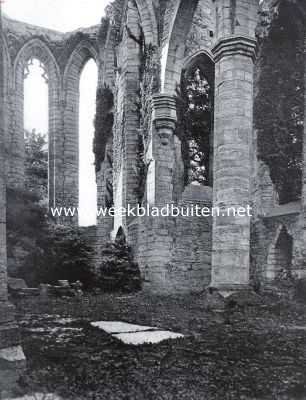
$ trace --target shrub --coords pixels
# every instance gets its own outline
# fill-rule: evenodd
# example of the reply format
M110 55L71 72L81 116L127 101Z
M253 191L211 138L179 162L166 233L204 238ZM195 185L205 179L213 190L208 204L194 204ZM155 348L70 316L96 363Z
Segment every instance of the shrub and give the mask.
M114 292L118 291L127 292L133 292L141 289L141 278L138 264L133 261L131 249L123 240L119 240L113 243L108 243L102 248L99 268L96 274L95 285L96 286L107 292Z
M90 263L92 248L81 234L79 228L56 225L47 215L47 210L40 205L38 196L32 191L8 189L7 194L7 242L9 266L9 272L11 276L23 278L31 286L36 286L42 283L48 283L53 284L60 280L68 280L72 282L79 280L87 287L91 278Z
M67 280L71 282L81 281L86 289L89 285L92 278L90 264L92 248L82 236L78 228L58 225L53 224L49 224L47 230L47 234L37 239L37 246L40 250L31 255L25 262L25 279L27 278L29 269L32 269L32 279L35 284L43 283L56 284L58 280Z
M26 189L30 191L38 194L42 201L47 202L48 194L48 146L45 135L38 133L34 130L31 132L25 131L25 185Z

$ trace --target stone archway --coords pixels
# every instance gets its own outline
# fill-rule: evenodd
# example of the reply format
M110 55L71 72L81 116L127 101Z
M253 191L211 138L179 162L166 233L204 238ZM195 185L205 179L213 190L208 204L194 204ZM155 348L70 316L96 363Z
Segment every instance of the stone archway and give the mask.
M179 135L181 139L182 153L185 166L185 183L194 183L212 187L213 183L213 138L214 116L214 93L215 67L213 59L207 51L200 51L187 58L182 71L180 89L177 94L178 120L178 129L184 130ZM185 162L187 157L188 163ZM186 171L187 166L189 171Z
M3 84L3 106L4 110L3 115L3 121L4 137L6 152L8 155L10 152L10 139L9 135L10 131L10 115L12 111L10 108L11 97L12 93L12 78L11 59L5 36L3 38L2 42L3 46L3 77L4 75ZM5 160L5 165L6 173L8 174L10 169L9 166L10 161L7 156Z
M199 0L193 1L192 3L188 0L181 0L174 15L170 30L168 39L164 45L162 60L161 84L163 92L174 94L176 86L176 84L180 82L180 76L184 60L186 41L186 37L191 27L193 18L198 4Z
M270 246L267 262L267 267L265 277L268 280L273 280L277 278L282 272L286 273L286 272L291 270L292 265L293 249L293 239L285 226L282 225L277 229L275 237L273 241Z
M145 0L136 0L136 3L140 17L141 25L144 33L146 45L150 43L154 45L158 45L158 36L157 38L158 33L157 22L153 5L151 1Z
M35 38L26 43L19 52L14 63L13 75L13 80L14 102L13 100L14 114L13 127L11 141L10 145L11 149L10 158L12 162L10 167L9 184L14 187L23 186L24 182L24 159L25 155L24 142L24 85L25 71L27 70L28 64L32 59L37 59L41 64L45 71L43 75L47 82L49 91L48 98L49 104L48 108L49 142L49 165L48 169L49 193L49 203L53 205L55 196L55 189L54 185L55 177L55 173L56 155L54 151L56 141L60 131L60 112L59 108L60 98L60 72L56 61L51 51L45 43L39 39Z
M63 79L63 110L63 135L57 142L58 151L61 152L61 159L59 162L56 180L58 181L59 191L57 198L58 203L76 207L78 206L79 190L79 123L80 77L84 67L87 62L92 58L98 66L98 51L92 44L86 41L82 41L76 47L72 53L65 68Z

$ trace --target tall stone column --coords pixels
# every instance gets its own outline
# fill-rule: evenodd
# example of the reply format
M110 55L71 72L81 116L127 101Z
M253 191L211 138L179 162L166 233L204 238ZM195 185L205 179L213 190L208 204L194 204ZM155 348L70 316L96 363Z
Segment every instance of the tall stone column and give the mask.
M257 12L257 0L238 0L234 2L227 0L219 0L217 11L218 24L219 30L217 43L213 50L216 64L214 155L214 206L226 209L230 207L247 207L251 202L251 173L252 151L253 113L253 73L256 43L255 38L255 31ZM230 290L245 287L249 284L250 230L250 216L221 216L215 216L213 226L212 287Z
M162 205L170 204L173 200L173 191L175 160L175 147L174 136L175 124L177 119L176 110L176 102L174 97L166 94L159 94L154 96L153 97L152 105L153 107L153 126L152 149L152 160L153 164L149 170L148 185L148 194L150 197L150 190L155 192L152 201L155 205Z
M0 398L2 398L2 392L11 390L16 384L20 371L25 365L25 358L22 349L19 344L20 342L19 333L14 318L14 308L8 302L7 279L7 265L6 242L6 180L5 157L5 150L4 103L4 80L3 39L1 7L0 2Z
M303 240L302 238L304 244L302 252L303 261L302 264L302 270L299 277L306 277L306 103L305 101L304 110L304 124L303 147L303 160L302 183L302 219L301 223L303 228ZM305 31L304 48L304 59L306 63L306 33ZM306 83L306 68L305 70L304 79L304 83ZM305 87L305 92L304 97L306 100L306 84Z

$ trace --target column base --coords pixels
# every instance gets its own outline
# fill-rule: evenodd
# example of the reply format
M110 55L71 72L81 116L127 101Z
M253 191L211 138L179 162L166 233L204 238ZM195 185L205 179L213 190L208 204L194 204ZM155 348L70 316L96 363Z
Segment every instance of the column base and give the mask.
M261 297L257 294L254 291L249 285L242 285L238 284L232 285L224 284L217 287L210 285L205 291L205 297L207 304L207 308L217 311L224 311L229 308L238 307L242 308L250 306L258 305L262 303Z
M9 304L0 304L0 399L7 393L12 392L18 388L18 381L20 377L25 370L26 366L26 359L21 346L20 333L14 317L14 307Z
M250 285L246 284L220 284L214 285L216 284L212 284L207 288L211 293L215 291L221 294L224 298L228 297L234 293L242 291L247 291L252 292L253 290Z

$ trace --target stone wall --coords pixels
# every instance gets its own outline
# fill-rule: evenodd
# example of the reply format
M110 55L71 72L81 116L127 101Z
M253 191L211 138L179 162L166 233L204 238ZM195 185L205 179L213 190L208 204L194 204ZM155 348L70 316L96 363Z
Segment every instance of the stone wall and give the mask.
M79 107L79 81L82 70L86 62L92 57L99 65L97 38L98 26L85 29L80 29L70 33L62 33L16 21L4 17L4 36L6 52L6 59L5 80L7 84L5 88L6 96L6 136L8 184L13 187L22 187L24 180L24 159L25 155L24 142L24 81L26 77L28 65L34 57L40 61L44 69L44 77L48 83L49 95L49 200L50 206L78 206L78 141Z
M5 144L7 137L7 122L3 123L6 119L8 104L4 96L8 94L7 82L4 75L8 72L8 58L5 49L2 25L1 4L0 6L0 122L0 216L0 396L2 399L2 393L10 390L16 386L19 377L25 366L25 357L21 348L19 331L15 321L14 308L8 302L7 277L7 261L6 238L6 167L5 152L6 148Z
M197 219L153 218L148 217L137 220L115 220L115 232L122 224L148 285L156 290L199 290L210 283L219 288L248 286L250 277L254 275L254 270L262 279L266 274L269 256L267 249L275 239L279 227L284 223L293 238L293 269L301 271L301 209L297 214L283 210L283 215L274 215L273 209L277 207L278 201L267 167L258 162L256 155L256 133L252 125L253 109L254 67L256 39L255 34L264 35L277 11L276 5L272 2L262 2L259 8L258 0L218 1L202 0L193 2L173 0L162 2L152 18L151 1L141 4L130 1L127 10L123 8L122 14L129 32L122 28L116 52L118 66L117 79L115 83L117 120L114 131L114 182L116 205L135 205L134 190L136 186L135 167L137 160L137 109L133 108L133 102L137 101L137 68L141 67L139 45L135 39L140 38L139 23L143 30L145 45L155 45L160 64L160 93L153 94L150 108L140 109L140 113L152 111L152 118L145 131L145 159L148 169L145 194L143 204L162 206L168 203L184 204L183 164L180 141L175 135L175 92L184 68L201 53L215 62L215 105L213 183L213 205L222 207L252 205L254 214L252 224L249 218L230 218L204 222ZM156 17L159 41L157 45L150 29L155 27ZM133 83L127 100L128 78L124 74L128 72ZM133 62L127 57L126 48L132 56ZM190 200L196 204L196 199L191 196Z
M251 275L257 274L262 278L267 275L270 248L277 239L280 227L284 226L293 239L293 267L302 276L304 272L303 249L305 240L304 195L301 206L290 205L285 209L280 209L267 167L258 161L256 152L257 142L256 132L253 128L253 104L259 70L254 71L256 35L263 38L277 12L277 2L266 0L259 5L258 0L171 0L167 1L131 0L117 2L123 9L108 13L101 26L64 34L4 18L4 39L5 109L3 126L6 140L9 185L22 186L24 169L23 108L23 74L29 60L34 57L43 62L49 81L49 108L50 160L49 164L50 200L51 205L78 205L78 134L79 78L85 63L91 58L97 62L99 73L99 87L106 85L113 91L115 100L113 136L105 150L112 153L113 162L104 161L97 173L98 206L106 206L107 180L112 179L115 207L135 206L140 200L139 194L141 179L145 178L143 205L163 206L170 202L177 205L202 204L224 207L253 205L254 214L252 221L248 218L217 218L211 219L190 218L101 218L96 229L98 255L101 243L116 237L118 229L123 229L139 263L148 286L163 291L199 290L210 284L220 289L248 287ZM215 107L213 141L213 196L199 199L197 189L185 187L181 141L176 135L176 89L181 79L182 71L199 56L208 58L215 67ZM295 5L304 11L303 2L299 0ZM210 189L202 188L207 194Z

